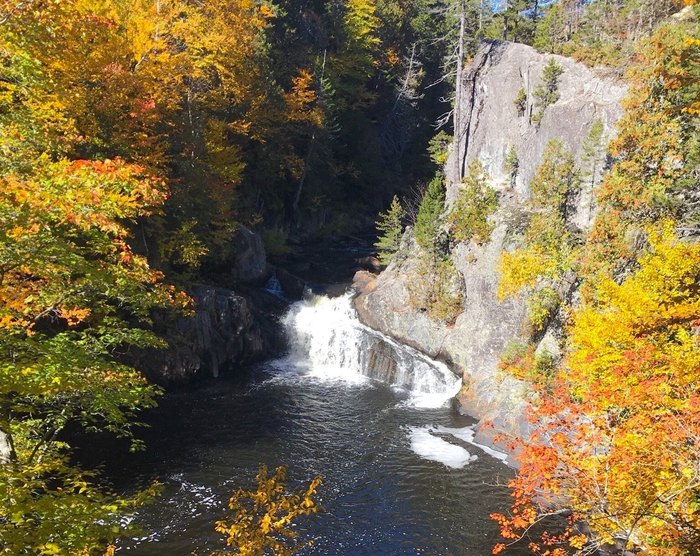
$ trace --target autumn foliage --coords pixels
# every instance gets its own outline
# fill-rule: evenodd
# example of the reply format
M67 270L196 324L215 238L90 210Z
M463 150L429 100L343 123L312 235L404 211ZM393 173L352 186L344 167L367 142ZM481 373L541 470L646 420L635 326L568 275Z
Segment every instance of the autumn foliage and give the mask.
M230 518L216 522L215 530L226 537L226 545L234 549L241 556L263 556L270 553L280 556L291 556L312 545L312 541L298 542L299 531L295 529L299 518L317 513L322 509L316 499L318 489L322 482L321 477L316 477L305 487L290 492L287 482L287 472L285 467L277 467L273 475L269 473L267 467L262 465L257 475L257 489L251 491L240 489L233 493L229 501ZM223 551L216 551L211 556L228 554Z
M517 372L526 366L533 389L530 413L532 436L517 442L521 467L511 484L513 503L510 514L494 514L506 542L496 545L494 555L504 551L511 542L526 542L533 553L542 555L591 554L601 547L618 551L628 550L651 556L678 556L696 554L700 541L700 245L697 241L697 205L698 122L695 114L697 58L697 24L663 24L654 35L640 44L638 58L629 73L632 84L617 137L611 147L616 160L597 192L598 215L585 244L569 252L570 268L582 285L579 302L562 307L567 321L562 361L546 378L537 375L532 345L504 361L504 370ZM532 259L536 266L530 268L521 250L505 257L505 293L522 284L531 286L558 275L542 272L541 266L561 252L556 246Z
M571 512L568 519L572 526L581 518L590 530L591 542L597 546L619 542L626 548L643 547L647 555L680 555L700 542L700 517L697 504L700 481L700 356L698 341L700 322L700 287L697 281L700 264L700 246L681 242L669 226L662 232L652 232L649 252L641 258L639 270L620 285L608 278L596 286L596 301L574 310L569 331L569 351L551 392L541 392L533 403L531 419L536 426L533 436L522 445L521 470L512 484L515 501L512 517L497 516L504 537L513 539L542 518L542 507L554 508L564 501ZM556 545L578 543L580 538L569 529L563 534L548 539ZM550 545L546 541L532 544L538 554L547 554Z

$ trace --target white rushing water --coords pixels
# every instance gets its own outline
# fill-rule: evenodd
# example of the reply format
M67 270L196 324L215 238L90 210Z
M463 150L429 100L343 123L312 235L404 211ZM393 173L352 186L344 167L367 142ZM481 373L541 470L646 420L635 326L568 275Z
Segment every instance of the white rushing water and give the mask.
M367 383L371 380L381 381L409 395L401 405L417 408L436 408L444 405L457 394L462 382L445 364L431 359L414 349L399 343L387 336L365 326L358 319L352 300L352 292L333 298L314 295L292 305L283 322L290 342L290 355L279 362L280 366L319 380L340 380L350 384ZM478 458L463 446L468 444L502 461L506 456L474 441L475 433L472 427L452 428L441 426L425 425L407 427L408 442L413 452L421 458L440 463L452 469L462 468Z
M444 363L433 360L414 349L400 344L388 337L363 325L359 320L352 303L352 292L342 296L331 298L323 296L312 295L294 304L284 319L284 324L290 341L291 352L288 359L296 366L304 369L308 375L324 379L339 379L355 383L364 381L368 378L384 382L409 393L409 404L416 407L441 407L457 394L462 382Z

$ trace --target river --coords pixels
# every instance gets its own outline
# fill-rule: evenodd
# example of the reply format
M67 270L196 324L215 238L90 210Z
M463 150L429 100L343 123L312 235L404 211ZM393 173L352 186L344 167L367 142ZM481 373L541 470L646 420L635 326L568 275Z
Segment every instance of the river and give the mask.
M505 510L510 498L502 485L513 475L498 453L471 443L473 421L454 410L450 400L461 383L446 367L363 327L356 318L348 294L334 298L315 295L293 305L284 321L291 347L289 355L249 369L236 377L209 382L196 389L169 393L148 419L147 451L131 459L120 475L132 485L158 478L164 485L163 496L134 516L144 535L121 543L120 552L141 556L188 555L196 548L200 555L221 545L221 538L213 530L214 521L224 516L227 496L238 487L252 487L259 464L287 465L292 483L308 482L315 474L324 477L318 496L325 511L305 520L301 527L302 537L315 542L304 554L325 556L462 555L487 556L499 538L496 524L488 517L491 512ZM505 553L512 556L528 554L524 547Z

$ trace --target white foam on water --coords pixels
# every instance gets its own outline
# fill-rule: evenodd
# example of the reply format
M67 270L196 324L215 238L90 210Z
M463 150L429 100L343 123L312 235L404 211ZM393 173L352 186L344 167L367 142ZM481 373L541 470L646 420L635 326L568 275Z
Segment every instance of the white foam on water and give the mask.
M509 455L485 445L475 442L475 435L476 433L473 425L462 428L451 428L442 426L438 426L431 429L436 432L453 435L452 436L472 445L480 449L488 455L505 463Z
M403 404L418 408L435 408L443 406L456 395L461 385L461 379L453 374L447 366L370 328L360 323L353 305L353 292L332 298L316 295L311 295L291 306L283 321L290 344L290 355L271 364L287 378L302 376L324 381L340 381L350 384L366 384L372 379L383 381L408 394L408 398ZM377 363L377 348L384 359Z
M411 448L417 455L424 459L441 463L448 467L456 469L463 468L471 462L476 460L478 456L473 456L464 448L451 443L431 433L431 427L409 427L409 437Z

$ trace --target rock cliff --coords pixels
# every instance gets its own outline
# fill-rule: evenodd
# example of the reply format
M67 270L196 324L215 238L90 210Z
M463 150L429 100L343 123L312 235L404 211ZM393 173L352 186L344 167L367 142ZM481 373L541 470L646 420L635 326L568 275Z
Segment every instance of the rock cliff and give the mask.
M189 292L195 303L195 314L190 317L178 317L173 320L159 320L156 330L168 341L169 347L164 350L148 350L138 355L136 364L151 381L162 384L185 383L202 373L215 377L237 365L245 364L281 352L286 346L276 317L287 305L273 296L257 291L245 289L238 293L225 289L199 285L190 287Z
M410 306L408 284L421 281L417 266L418 249L407 230L402 251L408 255L393 263L375 279L364 274L358 277L356 307L364 323L451 365L454 370L463 376L464 386L458 398L463 410L475 417L492 422L498 430L517 435L526 434L527 424L523 417L527 386L498 370L498 358L507 342L524 334L527 321L524 301L517 299L499 303L496 296L498 281L498 261L502 251L516 246L524 207L530 196L529 185L550 139L559 139L580 160L583 143L594 121L601 119L606 141L613 137L615 121L623 114L620 103L626 92L624 84L564 57L542 54L525 45L500 42L484 43L463 76L465 95L461 102L463 128L458 130L463 158L460 163L464 169L475 159L480 160L491 177L491 184L499 192L499 208L492 218L494 229L489 242L482 245L462 243L455 246L451 255L463 282L465 296L461 313L451 327L436 321ZM535 104L533 92L540 80L544 66L553 57L563 70L558 85L558 100L546 108L538 126L530 121ZM585 230L592 220L591 198L592 190L583 188L577 200L577 209L570 225ZM461 185L454 181L455 170L454 149L446 167L448 182L446 196L448 207L456 199ZM506 154L512 145L517 153L520 167L512 185L503 168ZM527 95L523 112L517 108L514 101L522 87ZM542 341L552 343L557 330L552 327Z
M281 353L286 347L283 332L279 324L279 317L288 306L287 300L299 299L303 295L304 285L302 281L282 269L276 269L268 265L262 238L250 229L240 226L234 237L236 248L234 258L220 262L219 275L226 288L207 285L190 285L186 290L194 302L194 315L187 317L174 317L170 315L155 315L155 331L168 342L168 348L163 350L144 350L134 354L131 363L143 371L150 381L165 385L185 383L200 375L216 377L232 368ZM270 276L276 277L279 290L273 296L264 286Z

